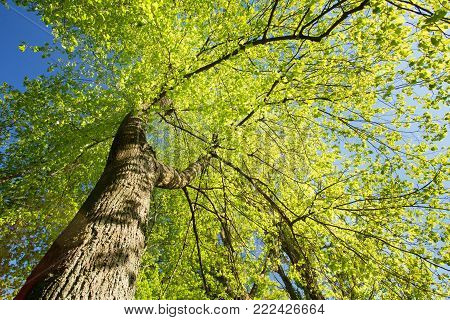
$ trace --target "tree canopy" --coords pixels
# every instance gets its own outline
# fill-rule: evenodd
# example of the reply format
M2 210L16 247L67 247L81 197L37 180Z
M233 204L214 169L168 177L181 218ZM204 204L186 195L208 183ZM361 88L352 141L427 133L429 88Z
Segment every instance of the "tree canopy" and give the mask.
M311 298L311 287L327 299L423 299L448 297L450 268L448 200L445 185L448 175L448 152L445 142L449 118L448 103L449 22L448 1L430 0L213 0L209 1L187 0L159 1L139 0L13 1L36 11L52 29L55 43L38 46L21 45L21 50L32 50L50 60L48 75L24 80L24 91L2 84L0 106L0 289L4 298L12 297L50 244L73 216L102 172L113 136L123 117L132 110L144 114L149 140L159 160L182 169L217 142L218 147L210 164L185 190L155 190L150 203L151 216L147 230L147 249L141 264L136 299L262 299Z

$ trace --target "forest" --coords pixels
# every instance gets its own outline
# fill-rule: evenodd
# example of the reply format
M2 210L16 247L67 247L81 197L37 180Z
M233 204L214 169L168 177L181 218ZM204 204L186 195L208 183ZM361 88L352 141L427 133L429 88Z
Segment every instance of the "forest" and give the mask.
M36 0L16 0L9 2L35 13L51 30L53 41L36 45L23 42L16 50L30 51L48 61L48 73L23 80L23 90L0 80L0 295L1 299L356 299L449 299L450 291L449 167L448 162L450 17L448 0Z

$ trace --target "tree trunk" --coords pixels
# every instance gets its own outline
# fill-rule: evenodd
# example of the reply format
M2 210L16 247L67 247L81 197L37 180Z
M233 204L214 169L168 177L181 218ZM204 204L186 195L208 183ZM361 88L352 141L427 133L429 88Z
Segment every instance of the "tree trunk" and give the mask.
M315 272L311 266L309 259L306 253L302 250L300 246L293 236L292 232L286 225L282 224L280 228L280 238L283 251L287 254L292 265L298 272L303 282L302 284L297 283L304 292L306 299L313 300L324 300L325 298L318 286Z
M300 294L297 291L292 284L290 279L289 278L286 274L282 266L280 265L277 270L278 275L279 274L282 281L285 287L284 289L288 294L291 300L302 300L302 298Z
M140 260L145 248L145 229L147 222L150 197L153 187L158 186L164 188L181 188L190 182L203 168L210 156L203 157L182 172L178 171L158 162L146 139L143 121L130 113L124 118L114 138L105 168L98 182L74 218L58 237L27 279L15 299L133 299L135 291L135 286Z

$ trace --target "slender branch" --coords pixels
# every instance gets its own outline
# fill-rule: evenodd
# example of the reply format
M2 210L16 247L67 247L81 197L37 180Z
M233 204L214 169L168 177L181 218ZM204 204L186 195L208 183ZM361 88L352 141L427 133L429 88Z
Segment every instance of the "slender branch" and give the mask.
M443 167L440 167L435 174L431 180L429 181L424 185L419 188L413 189L412 191L398 195L395 195L387 197L369 197L361 199L357 199L349 202L337 205L332 208L336 209L341 208L341 207L346 206L359 202L381 201L387 200L402 199L408 199L412 196L421 192L428 188L433 182L435 182L442 168ZM401 207L403 206L398 206Z
M275 0L271 11L269 17L267 25L265 30L263 34L263 39L266 39L268 31L269 31L276 8L278 4L278 0Z
M167 117L163 114L159 112L157 114L160 116L163 121L177 129L178 129L192 136L205 143L208 143L207 139L202 137L195 133L185 128L184 126L180 125L177 124L167 119Z
M19 172L19 173L12 174L0 177L0 185L1 185L6 182L15 178L21 177L25 174L23 172Z
M435 263L429 259L417 253L407 250L395 245L384 239L380 237L373 234L366 233L361 231L348 228L324 222L316 219L310 216L308 218L320 224L325 226L329 226L335 228L356 233L368 238L372 238L377 240L392 248L399 250L399 251L413 255L434 266L443 270L448 271L450 272L450 269L444 267L440 265Z
M195 237L196 241L196 245L200 269L200 273L202 278L203 286L206 294L209 294L209 287L208 287L204 273L203 265L202 261L201 252L199 241L199 237L195 218L195 211L193 207L193 205L186 187L183 187L182 189L188 202L191 213L191 218L193 226L193 230Z
M208 70L238 54L244 51L248 48L268 44L274 42L286 41L291 40L307 40L315 42L320 42L324 38L328 36L335 28L352 14L362 10L367 6L370 0L365 0L356 7L347 11L343 12L341 16L325 31L321 34L316 36L305 35L300 32L299 34L294 34L278 36L273 37L269 38L261 37L253 40L249 40L243 44L240 44L238 48L229 53L224 55L216 60L197 69L184 75L184 79L188 79L195 75Z
M160 294L159 299L162 299L165 295L177 270L178 267L186 248L187 244L188 235L190 227L192 220L192 216L188 223L187 228L185 233L182 247L179 255L175 265L164 289Z

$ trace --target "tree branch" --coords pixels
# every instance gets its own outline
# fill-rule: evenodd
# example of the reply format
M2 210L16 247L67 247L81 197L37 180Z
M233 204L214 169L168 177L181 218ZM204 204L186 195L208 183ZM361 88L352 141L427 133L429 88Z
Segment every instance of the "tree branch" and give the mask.
M209 287L208 287L204 273L203 265L202 261L201 252L199 241L199 237L195 218L195 211L193 205L186 187L182 187L183 191L188 202L191 213L191 218L193 225L193 231L195 236L196 242L197 251L199 264L201 277L202 277L203 286L206 294L208 295L209 293Z
M328 36L335 28L352 14L362 10L369 2L369 0L365 0L356 7L347 11L343 12L341 16L325 31L321 34L317 36L304 35L300 32L299 34L295 34L285 35L268 38L264 37L260 37L256 39L246 41L244 44L240 44L238 48L229 53L224 55L216 60L197 69L184 75L184 79L188 79L195 75L208 70L219 64L224 61L229 59L234 56L238 55L239 53L244 51L248 48L260 45L263 45L275 42L291 40L307 40L315 42L320 42L324 38Z
M270 28L275 11L278 4L278 0L275 0L271 11L270 14L266 28L263 34L263 39L265 39Z
M279 274L284 285L284 289L288 294L291 300L302 300L302 298L300 294L294 287L291 282L291 281L285 272L281 265L279 265L277 271L275 271Z
M182 171L180 171L161 162L158 162L159 179L157 180L156 187L167 189L177 189L186 187L189 183L207 167L211 158L211 153L209 153L203 156L202 156L196 161L190 164L187 168Z

